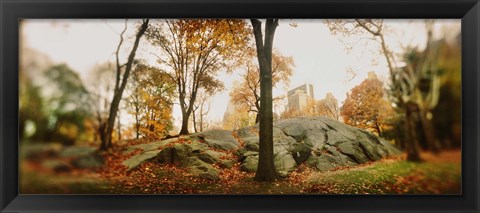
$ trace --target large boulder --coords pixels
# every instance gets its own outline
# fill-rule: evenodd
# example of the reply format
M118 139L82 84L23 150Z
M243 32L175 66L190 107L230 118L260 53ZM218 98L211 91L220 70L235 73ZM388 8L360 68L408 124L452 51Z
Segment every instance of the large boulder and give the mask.
M377 160L390 155L398 154L400 152L389 143L366 131L346 125L330 118L322 117L298 117L294 118L274 121L273 138L274 162L277 173L282 176L294 170L296 166L305 162L309 165L321 171L326 171L345 166L350 166ZM255 144L256 140L250 139L255 137L250 128L245 128L238 131L237 135L245 142L245 151L240 152L241 167L244 171L253 172L256 170L256 163L258 163L258 149L251 144Z
M278 175L284 177L294 170L299 165L304 163L320 171L326 171L345 166L351 166L377 160L382 158L400 153L401 152L388 142L366 131L346 125L338 121L324 117L299 117L290 119L276 120L273 124L273 143L274 165ZM214 180L218 179L218 171L213 164L222 168L230 168L240 163L240 169L247 172L256 172L259 158L259 147L258 124L254 126L240 129L235 132L224 130L211 130L194 134L186 138L172 139L156 142L146 145L136 145L129 149L140 149L144 151L128 159L124 164L131 169L148 160L156 158L159 163L176 163L188 167L192 174L209 179Z

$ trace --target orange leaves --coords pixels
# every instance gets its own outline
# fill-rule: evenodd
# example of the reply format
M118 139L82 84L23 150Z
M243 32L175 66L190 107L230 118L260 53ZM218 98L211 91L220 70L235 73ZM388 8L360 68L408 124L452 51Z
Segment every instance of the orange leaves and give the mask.
M392 118L394 114L393 109L389 101L386 100L382 82L373 74L359 85L353 88L349 94L347 94L347 98L344 103L341 110L341 114L346 124L373 131L379 134L381 134L382 125L386 124L388 119Z

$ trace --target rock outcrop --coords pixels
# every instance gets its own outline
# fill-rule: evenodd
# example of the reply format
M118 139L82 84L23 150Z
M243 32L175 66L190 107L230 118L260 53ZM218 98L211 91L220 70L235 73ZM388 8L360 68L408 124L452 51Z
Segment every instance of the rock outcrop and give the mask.
M327 171L340 167L351 166L377 160L400 152L388 142L364 130L352 127L325 117L299 117L295 118L274 121L273 127L274 147L274 165L279 176L285 177L299 165L304 163L321 171ZM219 170L211 165L217 165L222 168L230 168L239 163L241 169L247 172L255 172L257 167L259 146L258 125L234 131L222 130L211 130L191 135L187 138L183 138L181 143L177 138L130 147L127 151L138 149L144 150L139 154L134 156L123 163L130 170L135 168L143 162L150 160L155 160L160 163L174 163L189 169L192 174L212 180L218 180Z

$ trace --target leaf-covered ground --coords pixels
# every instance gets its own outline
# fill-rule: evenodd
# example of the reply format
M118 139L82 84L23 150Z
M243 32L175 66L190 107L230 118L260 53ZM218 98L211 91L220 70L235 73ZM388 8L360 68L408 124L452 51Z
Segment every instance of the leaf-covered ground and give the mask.
M318 172L304 166L299 167L285 179L280 179L272 183L258 183L253 180L254 174L240 171L238 164L230 169L220 169L220 180L216 181L205 180L192 176L182 168L175 165L163 165L152 162L144 163L137 169L128 173L121 162L135 154L135 151L127 154L120 147L104 154L106 162L104 167L96 171L82 170L75 170L63 173L56 173L43 168L37 163L25 160L21 162L20 183L20 193L29 194L152 194L457 194L461 193L461 150L444 151L436 155L429 153L422 153L423 162L413 163L404 160L405 156L400 156L353 167L336 169L336 171Z

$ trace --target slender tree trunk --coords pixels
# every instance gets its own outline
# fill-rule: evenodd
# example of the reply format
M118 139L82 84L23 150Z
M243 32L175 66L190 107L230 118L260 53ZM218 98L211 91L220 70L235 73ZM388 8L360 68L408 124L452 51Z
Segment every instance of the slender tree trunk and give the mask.
M139 139L140 129L139 111L139 107L137 104L136 108L135 119L135 127L136 135L136 139Z
M102 141L101 150L107 150L111 147L112 141L112 134L115 121L118 112L118 108L131 70L134 60L137 49L139 45L140 39L144 34L148 26L149 19L144 20L137 33L134 44L130 53L126 64L125 65L125 69L122 80L121 85L116 85L114 92L113 99L110 106L108 122L106 126L106 130L103 134ZM117 70L117 74L120 75L120 70Z
M118 136L118 140L120 141L122 140L121 127L120 114L118 114L117 117L117 126Z
M200 132L203 132L204 122L203 124L204 120L204 113L203 115L204 111L203 113L204 108L203 110L204 105L204 101L203 99L202 104L200 107L200 124L199 128Z
M197 130L197 125L198 125L196 121L195 110L192 114L192 118L194 130L195 133L199 132Z
M272 101L272 69L271 65L273 41L275 30L278 24L278 19L267 19L265 27L265 42L261 39L263 39L260 20L255 19L251 19L254 33L258 59L260 67L260 96L259 127L260 131L259 136L260 140L259 147L259 160L256 174L254 179L257 181L262 181L269 182L274 181L277 177L274 165L273 140L273 124Z
M406 114L405 121L405 146L407 153L407 160L410 161L417 162L421 161L420 154L420 150L418 140L418 136L416 133L416 127L415 122L416 124L414 117L415 113L418 113L418 107L416 104L412 103L407 103L406 110L405 109Z
M377 131L379 137L382 137L383 133L382 135L382 129L379 123L377 121L375 124L375 127Z

